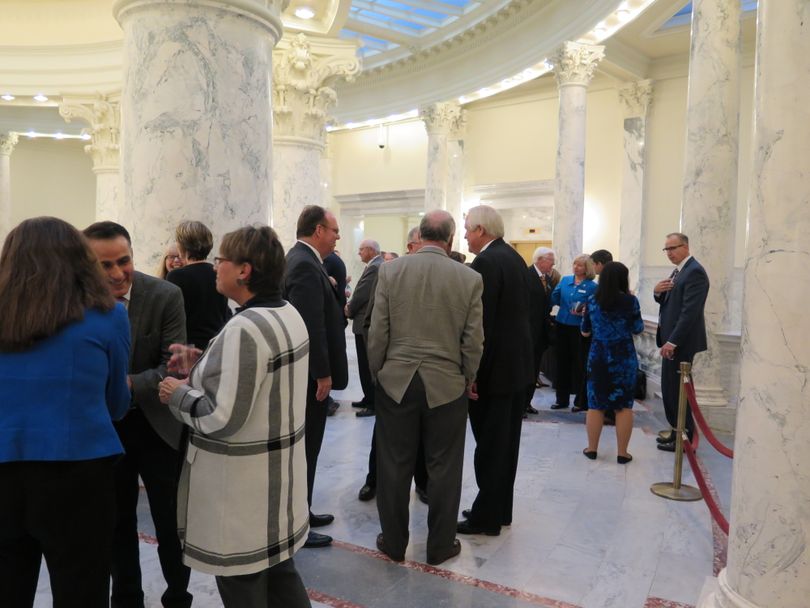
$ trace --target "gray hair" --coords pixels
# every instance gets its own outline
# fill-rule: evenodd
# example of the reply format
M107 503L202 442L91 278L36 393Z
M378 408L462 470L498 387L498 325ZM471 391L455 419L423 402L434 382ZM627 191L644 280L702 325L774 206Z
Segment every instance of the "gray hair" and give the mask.
M547 247L542 246L537 248L536 248L533 254L532 259L533 263L536 263L540 258L548 256L554 256L556 259L556 254L554 250Z
M420 222L419 229L422 241L431 241L445 243L449 243L455 232L455 223L451 214L443 210L434 210L426 213Z
M360 244L360 248L367 247L371 248L376 254L380 254L381 250L378 242L372 239L364 239Z
M678 232L674 232L666 235L666 238L677 237L683 244L687 245L689 244L689 240L688 236L682 233Z
M407 242L415 244L421 241L420 231L419 226L415 226L408 231L407 238Z
M493 208L487 205L479 205L469 210L466 217L468 225L472 229L477 227L481 227L487 235L497 238L503 238L505 233L503 221L499 213Z

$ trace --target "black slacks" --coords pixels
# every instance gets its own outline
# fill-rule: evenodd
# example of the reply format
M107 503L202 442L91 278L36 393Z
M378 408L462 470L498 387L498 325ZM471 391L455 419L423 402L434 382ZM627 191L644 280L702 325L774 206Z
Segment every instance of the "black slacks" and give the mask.
M116 505L117 520L115 530L112 566L112 608L144 608L144 599L139 554L139 544L137 522L137 507L139 495L139 477L143 481L158 542L158 557L167 588L161 598L164 608L189 608L193 596L187 591L191 569L183 565L181 545L177 533L177 496L179 453L160 438L139 409L134 409L115 425L126 452L125 456L115 465Z
M223 604L224 608L310 608L311 604L307 592L291 558L274 566L254 574L234 576L216 576L216 582Z
M481 395L477 401L470 401L469 411L470 423L476 443L474 455L474 469L479 492L473 503L469 520L473 524L489 528L498 528L502 525L511 525L514 487L518 463L520 440L527 387L501 395Z
M44 555L49 572L54 608L106 608L109 604L109 578L115 516L115 498L113 469L116 456L92 460L56 462L13 462L0 464L0 604L5 608L30 608L34 602L42 556Z
M557 374L555 386L556 390L556 403L568 406L571 394L575 395L574 405L578 407L587 407L586 375L587 358L590 347L590 338L584 338L581 334L579 326L566 325L558 323L556 327L556 348Z
M666 416L668 422L673 429L677 428L677 420L681 377L680 372L680 362L687 362L691 363L695 355L691 353L684 356L678 353L678 349L676 347L674 359L662 359L661 382L662 397ZM686 433L690 439L693 437L694 423L690 407L687 401L687 412L685 426Z
M462 394L458 399L434 408L428 408L424 385L417 372L399 404L393 401L378 383L376 392L377 418L376 432L378 439L377 454L379 474L377 485L377 504L383 536L391 555L403 555L408 544L410 487L420 439L423 441L428 475L428 526L427 555L439 555L450 550L455 539L458 512L460 500L467 412L467 396Z
M426 491L428 480L428 476L425 459L425 455L423 442L420 437L415 466L413 473L413 477L416 487ZM376 420L372 435L371 448L369 454L368 471L365 483L375 489L377 482Z
M368 360L365 340L363 334L354 334L357 356L359 376L363 394L362 402L369 408L374 408L374 386L371 375Z
M313 492L317 463L323 440L327 416L327 399L320 401L316 401L317 385L316 379L308 377L305 417L305 451L307 467L307 495L308 503L311 509Z

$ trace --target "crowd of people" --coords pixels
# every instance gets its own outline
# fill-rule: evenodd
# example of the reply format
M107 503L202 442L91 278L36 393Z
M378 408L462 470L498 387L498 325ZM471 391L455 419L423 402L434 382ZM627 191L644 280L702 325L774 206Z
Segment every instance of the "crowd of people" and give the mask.
M224 235L212 264L213 234L199 221L180 223L154 277L134 270L132 239L124 226L104 220L79 231L60 219L43 217L24 221L7 235L0 257L0 539L0 584L11 607L32 607L43 556L47 563L55 606L144 608L137 517L140 478L148 497L166 589L161 599L165 608L188 608L190 568L213 575L225 607L310 606L293 558L298 549L329 546L333 538L313 530L333 523L334 514L313 512L314 485L327 416L338 406L329 393L349 385L345 327L351 321L363 396L356 415L375 417L367 474L358 499L376 501L381 526L376 547L393 561L402 561L407 547L411 480L428 508L427 563L437 565L461 553L457 534L494 536L511 524L523 418L538 411L531 404L536 389L550 380L556 395L552 410L586 411L587 458L596 460L603 424L615 422L618 464L628 464L638 363L632 336L644 330L638 301L628 285L628 269L604 250L576 257L569 275L559 276L554 250L538 247L529 266L504 239L504 222L496 210L483 204L468 210L463 227L472 263L451 249L457 227L449 212L431 211L408 234L406 255L386 254L373 238L362 241L357 252L365 267L350 297L345 265L334 251L341 232L334 213L314 204L300 212L294 245L285 253L272 227L245 227ZM686 235L672 233L664 249L676 270L654 288L661 310L657 337L664 361L662 388L667 419L675 429L678 363L705 349L703 313L709 278L690 254ZM466 509L460 503L467 419L476 445L473 464L478 493ZM675 433L659 438L659 449L670 451Z

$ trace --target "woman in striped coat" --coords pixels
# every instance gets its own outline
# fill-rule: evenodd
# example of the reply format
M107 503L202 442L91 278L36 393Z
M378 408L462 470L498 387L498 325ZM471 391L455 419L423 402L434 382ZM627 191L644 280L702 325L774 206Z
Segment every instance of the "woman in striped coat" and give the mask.
M311 604L291 558L307 539L308 521L304 428L309 336L299 313L281 297L280 284L284 270L284 252L272 228L266 227L247 227L225 235L216 261L217 291L240 304L236 314L212 340L185 380L166 378L160 385L161 400L168 404L173 414L190 428L189 442L178 494L178 526L184 546L184 562L193 569L215 575L225 608L307 607ZM175 345L170 369L184 367L178 363L188 354L183 346Z

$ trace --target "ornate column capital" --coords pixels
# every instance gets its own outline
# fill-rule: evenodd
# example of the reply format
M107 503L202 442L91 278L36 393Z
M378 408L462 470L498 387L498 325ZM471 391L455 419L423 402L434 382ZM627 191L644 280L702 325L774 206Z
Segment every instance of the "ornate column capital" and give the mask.
M551 59L557 81L559 87L574 85L587 86L590 82L594 74L597 65L604 57L604 46L591 45L567 41L562 44Z
M0 156L10 156L19 140L19 135L15 132L10 132L5 134L0 134Z
M652 80L641 80L627 83L619 87L618 92L625 118L645 117L652 101L653 84Z
M63 97L59 109L60 115L68 122L75 120L80 120L88 124L89 128L82 131L91 135L91 143L84 147L85 152L92 157L94 173L117 172L119 168L120 114L120 98L118 94L112 95L98 94L94 97Z
M340 78L351 81L360 70L355 43L331 40L311 40L302 32L289 39L285 36L273 52L273 100L274 138L295 138L322 147L329 108L337 101L336 91L330 86Z
M441 102L419 108L420 118L424 123L426 129L429 135L435 134L442 135L451 139L462 139L465 131L467 118L467 112L459 104L452 102Z

